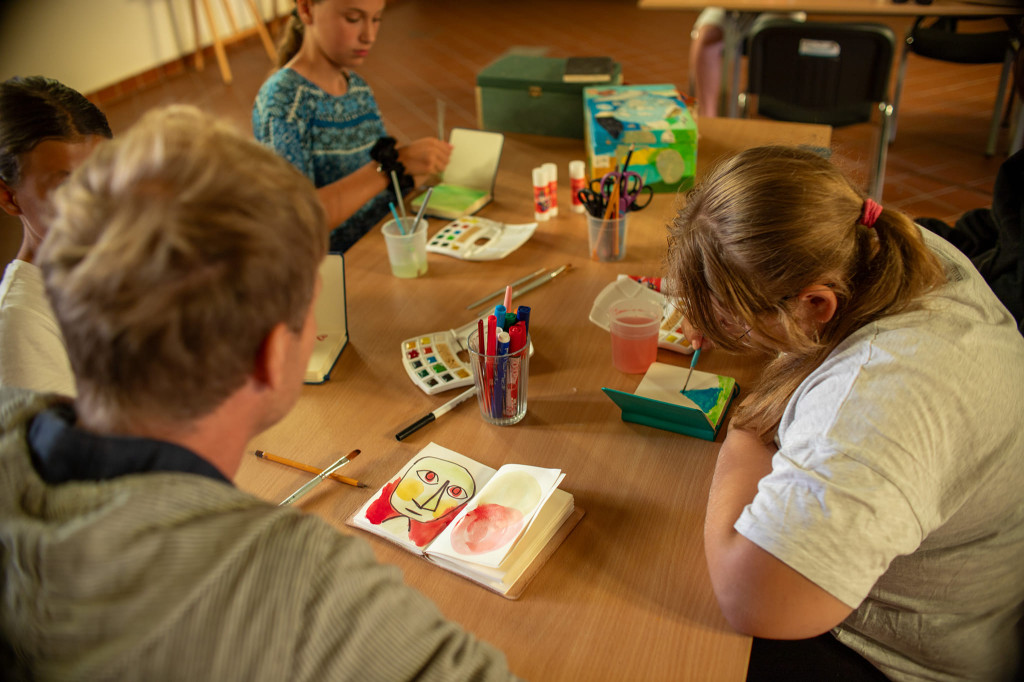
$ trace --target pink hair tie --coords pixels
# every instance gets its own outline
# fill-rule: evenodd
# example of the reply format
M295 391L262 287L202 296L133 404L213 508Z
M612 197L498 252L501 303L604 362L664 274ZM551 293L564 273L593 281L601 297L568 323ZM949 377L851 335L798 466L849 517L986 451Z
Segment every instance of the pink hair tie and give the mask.
M883 210L882 206L870 198L866 198L863 203L862 210L858 223L872 229Z

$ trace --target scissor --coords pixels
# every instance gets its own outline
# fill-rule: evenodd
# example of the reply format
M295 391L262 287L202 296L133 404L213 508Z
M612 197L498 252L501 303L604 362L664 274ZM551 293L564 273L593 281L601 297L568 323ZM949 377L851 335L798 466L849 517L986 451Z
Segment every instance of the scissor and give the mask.
M653 189L643 184L642 176L638 173L629 171L624 173L617 171L613 171L606 174L600 179L596 178L590 182L589 186L578 191L577 196L591 215L600 217L605 213L611 196L617 184L619 188L619 208L620 214L632 210L639 210L646 207L650 202L653 196ZM637 202L637 198L646 191L647 199L641 204Z
M590 182L590 192L604 197L602 207L607 207L607 203L617 183L619 188L619 213L623 214L631 210L641 210L649 204L653 196L653 188L644 185L641 174L631 171L622 172L612 171L603 176L600 180L596 179ZM637 202L638 197L646 191L647 199L642 204Z
M577 193L578 198L589 214L595 217L602 217L607 206L608 197L599 192L594 191L589 188L582 188Z
M635 211L643 209L649 204L653 197L653 188L643 184L642 178L639 174L632 172L625 172L620 183L620 213L624 214L628 211ZM646 192L646 200L642 204L637 201L638 197Z

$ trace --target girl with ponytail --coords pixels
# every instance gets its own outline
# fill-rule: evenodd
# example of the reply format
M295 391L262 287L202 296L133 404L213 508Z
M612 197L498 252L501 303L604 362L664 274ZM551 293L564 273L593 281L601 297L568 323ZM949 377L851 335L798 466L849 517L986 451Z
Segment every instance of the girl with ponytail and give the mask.
M279 69L263 84L254 103L252 124L255 137L272 147L313 181L332 228L331 251L345 251L388 213L388 203L396 200L392 171L399 179L400 191L404 193L429 176L442 172L447 166L451 145L435 138L424 138L401 146L385 129L378 106L369 85L352 69L361 65L369 54L381 22L385 0L296 0L296 7L286 26L279 45Z
M744 151L715 170L688 194L686 203L670 225L667 271L695 347L768 354L764 374L734 415L720 452L705 519L705 547L712 583L725 616L736 629L755 636L748 680L766 671L786 679L1009 679L1019 654L1015 628L1024 610L1024 508L1020 494L1024 479L1024 342L1012 318L965 256L900 213L870 200L826 159L796 148L766 147Z

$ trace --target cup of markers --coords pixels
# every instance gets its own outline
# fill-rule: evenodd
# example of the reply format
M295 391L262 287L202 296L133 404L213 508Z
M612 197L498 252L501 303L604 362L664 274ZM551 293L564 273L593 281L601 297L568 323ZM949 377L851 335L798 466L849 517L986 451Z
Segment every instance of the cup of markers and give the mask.
M476 331L472 332L468 339L468 352L481 415L486 422L496 425L510 425L518 423L525 417L527 408L529 354L528 311L524 320L514 314L504 312L504 306L497 306L498 312L504 319L500 326L495 315L489 315L486 322L481 320Z

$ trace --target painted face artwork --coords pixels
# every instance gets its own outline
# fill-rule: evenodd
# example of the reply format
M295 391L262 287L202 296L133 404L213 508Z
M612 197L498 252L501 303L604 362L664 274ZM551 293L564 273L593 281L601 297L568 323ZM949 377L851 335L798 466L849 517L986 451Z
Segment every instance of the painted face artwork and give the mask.
M371 504L366 513L367 521L380 525L396 535L405 535L421 548L433 540L451 521L460 509L476 492L476 482L470 472L461 465L434 457L428 456L415 461L401 477L384 486L378 499Z
M458 464L431 457L426 457L414 463L391 496L392 507L402 515L419 522L429 522L443 517L460 507L475 493L475 482L467 470Z

